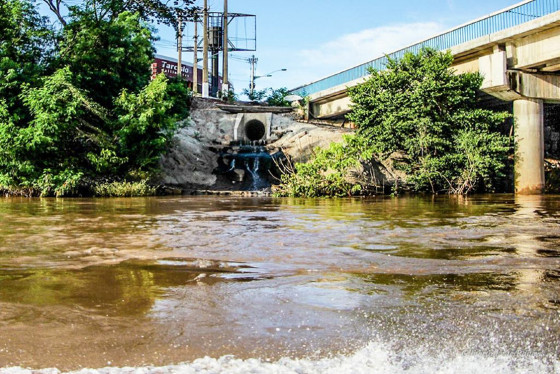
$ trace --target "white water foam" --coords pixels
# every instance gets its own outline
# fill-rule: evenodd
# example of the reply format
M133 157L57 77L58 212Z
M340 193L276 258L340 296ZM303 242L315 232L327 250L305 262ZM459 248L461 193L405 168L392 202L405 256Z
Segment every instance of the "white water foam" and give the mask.
M413 358L404 356L396 352L389 351L384 345L372 342L352 355L320 359L316 360L283 358L275 362L268 362L258 359L238 359L232 356L226 356L216 359L208 357L201 358L189 363L159 367L108 367L97 369L85 369L69 372L75 374L153 374L165 374L169 373L188 374L339 374L374 374L378 373L397 374L401 373L412 374L432 373L437 374L466 374L481 373L485 374L522 373L545 373L560 374L560 362L557 357L551 358L539 358L536 353L534 357L526 356L522 358L504 355L494 357L482 355L464 355L458 354L454 357L432 357L417 355ZM55 368L35 370L18 367L0 368L0 374L59 374L63 372Z

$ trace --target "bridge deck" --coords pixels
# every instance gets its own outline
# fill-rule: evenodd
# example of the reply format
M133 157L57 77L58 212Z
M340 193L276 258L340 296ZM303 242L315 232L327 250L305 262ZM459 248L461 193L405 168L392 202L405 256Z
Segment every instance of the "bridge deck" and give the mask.
M292 89L291 93L303 96L307 96L355 81L367 76L370 68L381 70L385 68L389 58L394 59L402 58L406 52L417 52L424 47L429 47L440 50L446 50L458 45L513 27L517 26L535 19L560 11L560 0L528 0L458 27L397 51L327 77L311 83Z

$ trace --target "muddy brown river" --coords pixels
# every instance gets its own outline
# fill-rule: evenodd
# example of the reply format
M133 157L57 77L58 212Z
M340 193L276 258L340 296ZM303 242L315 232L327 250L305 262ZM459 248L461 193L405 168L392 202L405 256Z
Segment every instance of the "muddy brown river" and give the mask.
M327 200L220 197L179 197L104 199L0 199L0 373L63 372L230 373L560 373L560 196L483 195L466 198L442 197L413 197Z

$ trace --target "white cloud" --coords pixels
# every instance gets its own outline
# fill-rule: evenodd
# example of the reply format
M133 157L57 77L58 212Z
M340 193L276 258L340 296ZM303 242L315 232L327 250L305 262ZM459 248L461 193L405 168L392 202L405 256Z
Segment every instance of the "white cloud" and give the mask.
M333 40L320 45L315 48L300 51L296 54L301 73L298 78L301 84L320 78L374 59L398 50L407 46L421 41L444 31L443 25L433 22L423 23L400 24L373 28L350 34L343 35Z
M260 49L258 55L257 75L261 76L273 71L283 68L287 68L286 72L276 72L270 77L262 77L256 81L256 89L270 87L277 88L282 87L293 88L311 82L371 60L433 36L445 30L443 25L432 22L424 23L398 24L368 29L355 33L342 35L335 39L316 46L314 49L296 50L287 47L279 48L274 45ZM230 79L233 83L237 93L249 86L250 66L245 62L230 59ZM250 53L243 56L249 57Z

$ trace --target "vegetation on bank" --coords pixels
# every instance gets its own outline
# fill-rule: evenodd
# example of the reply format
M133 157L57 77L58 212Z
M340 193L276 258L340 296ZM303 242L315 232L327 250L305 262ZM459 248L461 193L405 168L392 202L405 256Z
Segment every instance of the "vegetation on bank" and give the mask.
M373 150L361 137L346 135L341 143L331 143L329 148L317 150L312 159L305 163L301 163L282 165L283 173L280 178L280 183L275 189L275 194L279 196L302 197L340 197L367 194L368 185L366 176L360 166L373 158Z
M309 163L296 165L283 176L277 194L285 196L348 196L364 194L369 190L366 179L353 177L352 173L358 165L387 159L396 154L400 155L395 166L407 174L406 186L413 191L444 192L456 194L465 194L473 192L495 191L506 176L508 167L508 155L512 153L512 140L501 132L504 125L512 116L506 112L497 112L481 108L476 95L482 83L482 77L476 73L455 74L451 68L453 59L451 53L425 49L417 54L408 53L400 60L389 60L386 71L371 70L369 78L363 83L349 89L349 94L352 101L352 109L347 118L357 125L357 132L342 143L317 152Z
M184 82L166 79L162 74L151 81L150 70L154 52L152 31L147 22L154 17L162 22L171 23L172 10L158 0L85 0L78 5L68 7L66 15L57 14L58 21L55 26L37 12L37 5L31 0L6 0L0 3L0 191L6 194L56 196L79 195L112 195L119 191L136 191L142 194L153 193L146 183L157 173L160 156L167 148L178 119L184 118L188 113L190 94ZM56 1L43 0L55 8ZM193 1L183 1L184 5L190 5Z
M130 182L126 181L120 182L116 181L108 183L99 183L94 186L94 195L100 197L121 197L144 196L152 196L157 194L157 187L150 185L145 179L138 182Z
M271 106L280 106L287 107L291 106L290 102L286 101L285 97L289 95L289 90L285 87L283 87L278 89L266 88L262 90L255 90L251 91L248 89L243 89L242 94L246 96L250 100L254 102L259 102L264 103Z
M150 64L153 60L153 31L147 24L151 19L175 26L177 9L188 9L195 1L179 0L175 9L162 0L84 0L60 12L61 0L43 0L56 15L56 25L38 14L35 0L5 0L0 3L0 193L33 196L66 196L77 195L122 196L156 194L156 189L149 183L157 177L160 157L168 148L178 120L188 116L191 94L184 82L159 76L151 80ZM499 129L511 118L508 113L488 111L479 107L476 95L483 79L477 74L452 74L450 54L426 49L416 55L407 53L401 61L389 61L386 71L372 71L368 81L349 90L353 105L348 118L358 126L358 133L324 150L318 151L312 161L287 168L277 194L293 196L347 196L369 194L372 187L363 166L399 153L398 167L407 174L407 186L415 191L462 193L495 190L507 173L511 142ZM265 101L272 105L291 105L284 100L289 91L283 89L252 91L252 100Z

